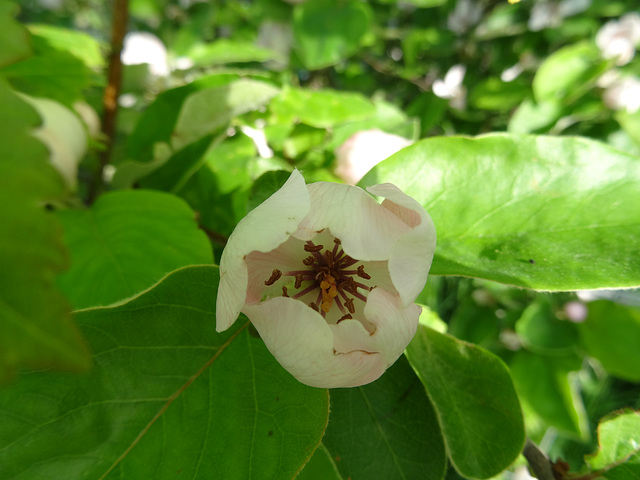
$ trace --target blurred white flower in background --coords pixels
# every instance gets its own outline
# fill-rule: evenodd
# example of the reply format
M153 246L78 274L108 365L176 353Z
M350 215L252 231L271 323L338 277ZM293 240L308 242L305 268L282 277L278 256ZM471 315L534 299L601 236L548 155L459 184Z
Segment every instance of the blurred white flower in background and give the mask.
M459 35L463 34L479 22L482 16L482 8L479 3L473 0L459 0L454 10L449 16L447 20L448 29Z
M41 141L49 150L51 163L60 173L69 187L74 191L77 186L77 175L78 165L87 150L87 134L84 126L76 114L60 103L46 98L35 98L18 92L19 96L36 110L42 119L42 125L33 131L33 135Z
M359 131L350 137L335 151L336 157L336 166L334 173L347 184L355 185L372 168L383 160L412 143L408 139L376 129Z
M441 98L450 100L450 106L455 109L464 110L466 106L466 88L462 85L466 71L466 66L459 64L450 68L446 74L443 80L439 79L435 80L432 87L434 94Z
M528 24L529 31L539 31L545 28L552 28L560 26L564 18L572 16L582 12L590 7L592 0L563 0L560 2L538 2L533 5Z
M167 52L166 48L160 39L151 33L145 32L130 32L125 36L124 43L124 47L121 56L123 64L130 65L149 64L149 70L153 75L161 77L168 76L170 71L167 58Z
M616 71L609 71L600 77L598 81L598 86L604 89L602 96L606 106L614 110L626 110L629 114L633 114L640 110L640 78L629 75L622 75Z
M604 58L611 59L616 59L616 63L620 66L629 63L635 54L636 47L640 42L640 14L633 12L624 15L618 20L613 20L608 22L600 28L596 36L596 44L601 51Z

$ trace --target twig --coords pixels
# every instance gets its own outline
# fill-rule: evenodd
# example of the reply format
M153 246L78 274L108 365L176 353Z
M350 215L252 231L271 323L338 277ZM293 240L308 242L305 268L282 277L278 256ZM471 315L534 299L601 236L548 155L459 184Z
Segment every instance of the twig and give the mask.
M550 460L547 457L531 440L527 439L522 453L528 462L531 470L539 480L555 480Z
M114 0L111 36L111 48L107 75L108 81L104 92L103 105L102 132L106 141L106 149L100 153L99 164L88 192L87 203L91 204L97 196L102 185L104 167L109 163L115 136L118 99L120 93L122 72L121 52L123 47L123 41L127 29L129 0Z

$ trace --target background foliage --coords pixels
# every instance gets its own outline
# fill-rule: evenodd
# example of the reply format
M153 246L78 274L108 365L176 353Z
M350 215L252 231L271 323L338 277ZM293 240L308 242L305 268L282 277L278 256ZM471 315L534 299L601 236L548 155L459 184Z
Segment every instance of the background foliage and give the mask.
M556 478L579 478L596 473L610 479L639 478L640 294L640 278L637 240L640 235L640 60L632 55L640 39L640 20L633 0L492 1L453 0L164 1L25 0L0 3L0 384L0 477L13 479L98 478L353 479L526 478L524 452L535 443L554 460ZM402 358L378 381L360 388L326 390L302 386L275 362L244 316L230 332L215 334L216 265L227 238L239 220L282 185L294 167L309 181L341 181L339 165L353 134L370 129L399 136L403 149L370 170L359 185L392 182L422 203L438 229L438 245L429 282L417 300L425 306L417 335ZM114 9L128 13L118 114L113 131L104 121L103 93L114 85L107 77ZM617 54L612 56L603 31L624 18L631 27L618 33ZM364 156L371 157L387 148L368 139Z

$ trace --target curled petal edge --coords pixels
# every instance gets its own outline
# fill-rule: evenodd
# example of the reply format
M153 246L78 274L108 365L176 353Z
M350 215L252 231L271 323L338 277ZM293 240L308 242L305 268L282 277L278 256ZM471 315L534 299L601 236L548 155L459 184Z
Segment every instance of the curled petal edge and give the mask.
M217 296L216 315L216 331L221 332L227 329L235 322L245 302L248 282L248 275L245 258L251 251L268 252L276 248L290 237L310 211L310 198L304 179L298 170L294 170L285 184L277 191L240 221L231 235L223 252L220 263L220 283Z

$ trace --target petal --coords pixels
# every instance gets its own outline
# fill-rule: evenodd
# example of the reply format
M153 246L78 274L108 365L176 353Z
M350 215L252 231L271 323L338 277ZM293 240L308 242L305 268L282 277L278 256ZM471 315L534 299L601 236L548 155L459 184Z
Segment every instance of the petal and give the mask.
M290 298L278 297L256 305L246 305L242 310L251 320L267 347L281 365L302 383L315 387L324 388L351 387L370 383L379 377L387 367L385 356L378 353L362 350L338 351L334 350L334 334L323 318L316 312L300 301ZM365 336L369 334L360 326Z
M401 236L410 231L410 227L390 211L384 208L362 189L353 186L326 182L318 182L308 185L311 202L311 209L309 214L300 225L294 236L304 240L311 240L320 230L328 228L334 236L340 239L346 253L357 260L388 260L391 248Z
M310 199L304 179L298 171L294 170L288 180L280 189L241 220L231 235L223 252L220 263L220 283L218 291L216 328L218 332L224 331L234 323L244 304L247 292L248 276L245 258L251 251L269 252L285 242L297 228L310 209Z
M431 218L420 204L393 184L387 183L369 187L367 190L371 193L386 198L381 205L412 229L403 236L392 246L389 258L389 270L392 282L400 294L404 306L411 304L424 287L436 247L436 233L435 226Z
M330 327L334 332L335 350L340 351L361 350L380 353L384 356L387 368L392 365L403 352L415 334L421 310L419 306L412 304L405 308L397 295L392 294L381 288L376 288L370 292L364 310L366 319L373 327L373 332L369 333L358 320L346 320Z

